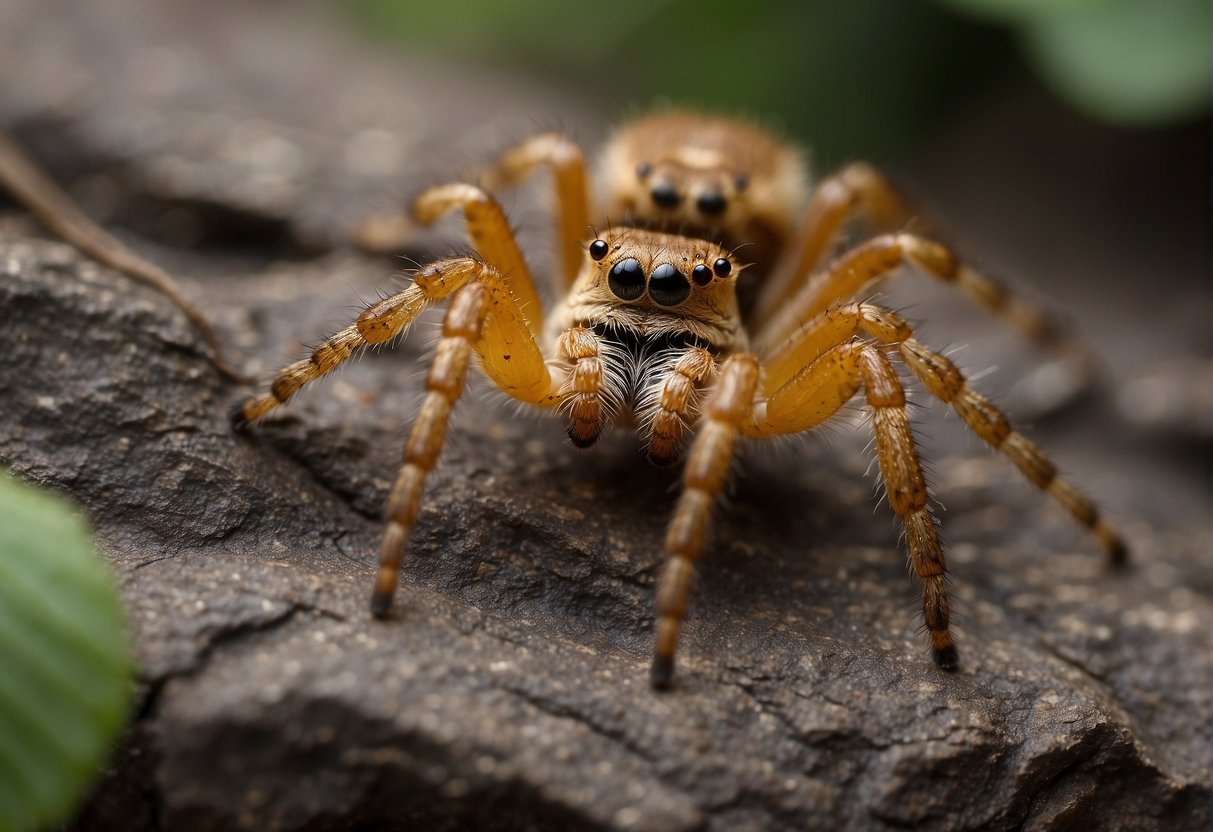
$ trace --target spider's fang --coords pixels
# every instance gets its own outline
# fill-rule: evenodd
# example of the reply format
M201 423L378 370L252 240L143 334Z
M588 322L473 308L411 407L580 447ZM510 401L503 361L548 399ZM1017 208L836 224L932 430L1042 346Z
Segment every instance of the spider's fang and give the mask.
M650 673L650 681L652 689L661 690L668 690L671 684L674 666L673 656L654 655Z
M959 665L959 657L957 648L954 644L950 644L943 648L933 648L933 657L936 664L941 670L953 671L957 669Z

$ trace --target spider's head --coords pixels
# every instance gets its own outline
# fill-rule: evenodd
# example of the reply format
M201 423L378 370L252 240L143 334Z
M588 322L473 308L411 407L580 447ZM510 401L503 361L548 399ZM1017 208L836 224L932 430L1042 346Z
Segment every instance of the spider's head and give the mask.
M739 320L735 280L744 267L719 245L696 239L632 228L616 229L587 244L587 265L580 282L581 297L584 301L611 307L636 320L686 320L696 329L702 327L731 329Z
M605 149L600 173L610 219L648 228L718 239L734 244L750 240L754 225L768 226L776 235L788 234L807 196L807 176L799 153L748 122L674 111L643 117L620 128Z

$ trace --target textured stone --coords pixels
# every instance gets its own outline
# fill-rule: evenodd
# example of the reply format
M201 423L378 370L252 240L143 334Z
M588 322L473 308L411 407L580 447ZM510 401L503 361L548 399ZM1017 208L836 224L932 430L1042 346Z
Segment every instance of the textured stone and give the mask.
M646 685L656 574L678 472L647 467L632 436L613 436L587 452L570 447L559 423L518 415L481 381L466 396L414 531L396 617L379 623L366 612L383 502L398 465L404 432L417 406L430 318L396 349L368 354L244 437L230 433L226 411L245 391L215 373L186 319L157 294L36 235L13 214L0 221L0 463L79 501L120 577L142 673L129 736L77 823L84 829L894 829L1206 829L1212 819L1213 533L1207 481L1116 421L1103 403L1031 431L1126 529L1138 562L1126 575L1107 571L1093 541L936 406L916 411L943 516L962 638L962 670L937 671L919 634L918 595L886 507L876 507L862 418L845 419L819 439L746 454L701 567L672 692L657 695ZM206 250L179 250L170 236L152 254L179 273L249 368L264 375L298 354L298 344L349 322L358 296L389 288L397 264L336 250L282 262L266 221L308 238L311 209L328 218L352 216L369 203L330 175L306 176L282 202L211 179L212 193L134 187L118 217L158 216L164 200L214 204L230 222L212 225ZM25 117L37 96L6 91L2 111L53 162L84 146L111 158L104 112L141 113L123 84L96 84L64 125ZM1156 291L1096 262L1107 290L1084 313L1091 339L1120 366L1132 365L1138 340L1161 352L1191 350L1182 328L1121 338L1125 321ZM931 344L982 338L965 357L1002 366L1004 384L1033 363L1030 353L943 292L930 293L921 316ZM121 43L97 37L97 54L121 57L177 6L123 1L147 14L125 29L92 6L83 19ZM131 151L118 181L147 183L181 138L171 131ZM262 117L311 137L321 117L311 106ZM326 141L300 142L303 170L326 170ZM427 126L437 137L470 129L456 118ZM16 3L5 22L35 19L37 3ZM221 85L207 102L223 110L238 93Z

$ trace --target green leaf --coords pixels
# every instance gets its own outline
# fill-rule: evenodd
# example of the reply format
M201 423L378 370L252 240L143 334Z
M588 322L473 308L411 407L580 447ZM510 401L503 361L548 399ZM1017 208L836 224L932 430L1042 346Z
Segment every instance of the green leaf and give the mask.
M1086 6L1033 21L1024 29L1025 45L1042 75L1075 106L1096 117L1122 123L1152 123L1178 121L1198 115L1208 108L1211 84L1210 27L1213 22L1213 6L1206 0L1112 0L1091 8Z
M89 532L72 508L62 501L0 473L0 831L36 829L66 817L85 788L98 775L110 745L121 725L131 690L132 667L122 609L108 567L95 553Z
M1213 74L1210 41L1213 7L1208 0L939 0L953 8L983 18L1007 23L1017 28L1029 59L1050 86L1079 110L1105 121L1133 124L1173 123L1197 116L1209 108Z

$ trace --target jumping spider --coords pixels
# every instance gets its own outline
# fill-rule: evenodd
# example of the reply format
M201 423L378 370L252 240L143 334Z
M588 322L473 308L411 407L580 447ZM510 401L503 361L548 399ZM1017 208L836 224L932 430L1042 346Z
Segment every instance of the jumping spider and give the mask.
M680 495L664 542L667 556L657 591L658 621L650 682L659 689L670 685L681 622L686 614L694 564L705 544L712 505L724 486L737 439L783 436L813 430L836 414L862 387L870 412L880 467L890 506L904 524L911 563L922 584L923 613L935 661L944 670L957 667L958 654L950 632L944 558L896 367L905 366L932 395L951 405L975 434L1010 458L1029 481L1050 494L1097 538L1115 563L1127 559L1127 547L1090 501L1060 477L1047 457L966 381L951 360L919 343L905 319L887 308L851 299L872 282L898 273L902 266L957 287L1040 342L1058 342L1058 331L1043 314L963 264L950 248L929 238L902 232L884 233L846 251L822 269L850 219L862 219L874 231L889 232L909 222L907 206L870 165L851 165L812 190L799 152L748 122L673 111L639 118L618 130L602 153L603 204L591 202L584 154L571 140L555 132L536 135L505 153L486 178L498 184L518 182L543 164L552 167L557 197L558 300L547 316L502 208L484 189L466 183L429 187L413 203L413 218L424 225L461 209L478 256L441 259L418 270L412 286L365 309L356 322L277 374L269 391L238 404L232 418L241 429L290 399L305 384L330 372L363 346L384 343L400 334L428 304L450 298L421 410L405 447L405 461L386 504L388 522L370 609L379 618L389 611L426 476L437 463L451 410L461 394L472 355L498 388L520 402L564 415L573 444L589 447L608 423L636 426L654 463L672 463L693 431ZM592 214L625 222L587 239ZM746 267L731 250L740 243L755 243Z

